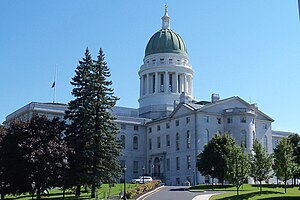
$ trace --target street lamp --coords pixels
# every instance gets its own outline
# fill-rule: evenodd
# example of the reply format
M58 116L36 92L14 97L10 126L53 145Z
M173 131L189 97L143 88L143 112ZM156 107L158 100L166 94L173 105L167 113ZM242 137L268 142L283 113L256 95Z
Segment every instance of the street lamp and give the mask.
M195 169L193 169L193 185L195 185Z
M124 190L123 199L126 200L126 170L127 170L126 166L123 167L124 181Z
M142 174L143 181L143 185L144 183L144 175L145 167L144 166L142 167L143 175Z
M214 171L214 166L212 166L211 170L212 172L212 176L211 174L212 180L212 190L214 190L214 179L213 175Z
M154 165L152 165L152 178L154 178Z
M65 199L65 191L66 177L66 166L68 165L68 161L66 156L64 159L63 157L63 200Z

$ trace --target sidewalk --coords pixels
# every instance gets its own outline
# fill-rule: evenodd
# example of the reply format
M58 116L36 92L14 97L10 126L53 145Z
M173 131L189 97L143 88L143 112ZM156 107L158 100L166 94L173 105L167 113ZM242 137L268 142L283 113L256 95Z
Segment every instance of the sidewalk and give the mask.
M202 194L204 195L199 195L193 198L192 200L209 200L209 198L213 195L215 194Z

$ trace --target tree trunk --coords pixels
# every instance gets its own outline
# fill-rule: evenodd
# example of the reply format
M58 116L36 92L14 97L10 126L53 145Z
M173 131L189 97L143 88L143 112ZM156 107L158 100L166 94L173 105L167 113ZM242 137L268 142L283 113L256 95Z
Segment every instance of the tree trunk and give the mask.
M37 189L37 200L41 200L41 188L39 186Z
M285 192L286 194L286 189L287 185L286 184L287 180L285 178Z
M95 193L96 187L95 182L93 182L91 190L91 198L95 198Z
M262 193L262 181L260 179L259 183L260 181L260 193Z
M81 187L81 185L77 185L76 188L76 192L75 196L78 197L80 197Z
M239 195L239 187L237 187L237 195Z
M4 200L5 199L4 194L5 193L1 193L1 200Z

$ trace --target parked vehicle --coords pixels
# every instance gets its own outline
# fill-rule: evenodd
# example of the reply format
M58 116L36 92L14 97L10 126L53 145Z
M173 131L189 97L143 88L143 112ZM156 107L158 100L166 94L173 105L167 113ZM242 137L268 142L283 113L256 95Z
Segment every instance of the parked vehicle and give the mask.
M141 184L147 182L152 182L153 181L152 177L148 176L140 176L140 177L135 179L131 179L131 183L140 183Z

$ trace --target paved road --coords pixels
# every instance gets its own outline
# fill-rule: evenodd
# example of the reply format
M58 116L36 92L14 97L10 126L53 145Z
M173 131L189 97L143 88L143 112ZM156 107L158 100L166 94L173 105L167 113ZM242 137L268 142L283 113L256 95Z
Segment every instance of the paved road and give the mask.
M207 199L208 195L209 194L220 193L218 192L213 191L203 192L199 193L186 191L186 188L188 187L182 186L165 186L160 190L150 195L143 198L141 199L144 200L191 200L197 196L200 195L205 195L204 198L199 198L200 196L196 199Z

